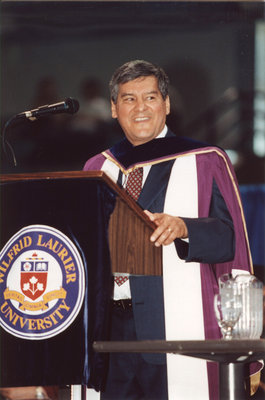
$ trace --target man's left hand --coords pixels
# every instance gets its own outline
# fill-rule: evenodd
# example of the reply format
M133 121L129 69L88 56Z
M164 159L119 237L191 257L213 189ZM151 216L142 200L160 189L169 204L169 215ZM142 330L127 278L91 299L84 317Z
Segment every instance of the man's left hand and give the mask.
M183 239L188 237L188 232L187 227L185 223L181 218L173 216L163 213L152 213L147 210L145 210L146 215L158 226L151 235L150 240L158 247L162 245L168 245L172 243L176 238L181 238Z

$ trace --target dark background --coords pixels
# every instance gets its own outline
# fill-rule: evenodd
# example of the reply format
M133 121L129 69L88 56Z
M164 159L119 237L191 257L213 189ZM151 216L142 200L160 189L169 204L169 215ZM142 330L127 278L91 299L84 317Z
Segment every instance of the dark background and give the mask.
M132 59L144 59L161 65L170 77L171 113L168 119L168 126L178 135L184 135L224 147L232 158L240 186L253 258L259 275L264 279L265 252L264 240L265 218L264 151L259 154L254 152L254 137L257 132L265 137L265 95L257 85L255 74L257 67L256 47L257 27L265 23L265 4L261 2L227 2L105 1L1 1L1 121L2 135L7 141L2 149L2 173L13 173L47 171L81 170L86 160L93 155L105 149L122 137L122 133L116 121L109 116L109 102L108 83L114 70L123 63ZM51 115L33 122L28 120L13 121L12 117L23 111L64 100L69 97L77 98L81 109L74 115L65 114ZM5 125L10 118L12 123Z
M240 183L259 183L264 181L264 159L253 154L253 107L255 59L255 31L257 23L265 19L263 2L134 2L48 1L2 1L1 6L1 43L2 51L1 92L2 134L4 125L9 118L21 112L46 104L51 104L69 97L79 99L80 111L73 116L64 114L47 117L37 121L20 121L9 126L5 134L15 153L17 166L14 170L9 146L7 146L8 157L2 156L2 172L21 172L57 170L79 170L90 156L106 148L122 136L116 121L107 118L103 120L87 111L88 104L85 100L85 96L90 99L98 94L109 102L108 83L115 68L131 59L139 58L160 64L168 73L171 83L171 113L167 123L177 135L185 134L236 151L238 162L236 166ZM109 112L106 104L104 113Z
M80 170L88 158L119 140L122 134L116 122L108 117L108 82L115 69L123 63L132 59L143 59L161 65L168 74L171 82L171 114L168 119L168 126L178 135L184 135L219 145L230 152L239 181L256 275L264 281L265 252L264 239L265 212L264 153L263 148L258 156L254 151L254 137L257 132L264 137L265 131L265 95L255 83L256 58L255 47L257 25L265 22L265 3L252 1L230 2L119 1L115 2L107 1L4 1L0 3L1 11L1 132L8 142L1 158L2 173L14 173L40 171ZM80 103L80 111L73 116L64 114L50 116L34 122L22 120L5 125L9 119L21 112L63 100L68 97L76 98ZM91 108L97 98L97 110Z

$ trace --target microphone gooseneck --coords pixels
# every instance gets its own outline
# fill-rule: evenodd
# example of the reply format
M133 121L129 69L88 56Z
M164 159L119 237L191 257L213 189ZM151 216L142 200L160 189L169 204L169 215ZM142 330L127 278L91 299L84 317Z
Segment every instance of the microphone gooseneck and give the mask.
M37 120L37 118L51 114L66 113L72 114L76 113L79 109L79 102L75 99L68 97L65 101L49 105L44 105L32 110L23 112L11 117L4 126L2 134L0 134L0 138L2 138L2 144L3 150L7 158L7 159L11 158L13 166L17 167L17 162L16 158L15 153L11 145L6 138L6 133L9 126L13 123L23 119L23 120L28 119L31 121Z

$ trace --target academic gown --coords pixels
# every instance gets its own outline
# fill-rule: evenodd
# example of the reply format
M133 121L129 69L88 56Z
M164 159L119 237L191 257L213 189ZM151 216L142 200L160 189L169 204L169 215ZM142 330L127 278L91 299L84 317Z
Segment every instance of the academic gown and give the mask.
M169 131L165 138L155 139L145 144L134 147L125 139L111 148L87 161L83 170L103 170L116 182L121 181L121 173L126 174L139 166L152 165L138 201L140 206L152 212L166 212L172 215L183 217L187 225L189 234L189 243L178 239L171 245L163 247L163 277L131 276L130 282L136 331L138 340L199 340L220 338L220 333L213 310L213 297L218 291L218 277L224 273L230 273L234 270L243 270L252 272L252 264L242 206L236 178L230 162L224 151L216 147L210 147L189 139L177 137ZM218 399L217 366L213 363L182 356L146 353L142 355L147 362L158 364L164 363L167 357L169 399L194 399L194 390L204 398Z

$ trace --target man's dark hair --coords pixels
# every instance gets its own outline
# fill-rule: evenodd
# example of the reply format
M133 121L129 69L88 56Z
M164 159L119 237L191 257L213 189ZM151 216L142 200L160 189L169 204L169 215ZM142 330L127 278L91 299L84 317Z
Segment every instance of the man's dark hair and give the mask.
M151 63L143 60L134 60L126 63L119 67L114 73L111 79L109 84L111 99L115 104L117 103L119 84L123 84L133 80L141 77L154 76L157 78L159 90L164 101L168 95L168 91L169 81L168 77L162 68Z

